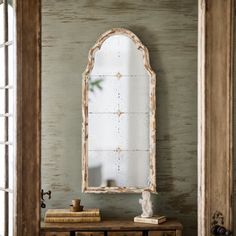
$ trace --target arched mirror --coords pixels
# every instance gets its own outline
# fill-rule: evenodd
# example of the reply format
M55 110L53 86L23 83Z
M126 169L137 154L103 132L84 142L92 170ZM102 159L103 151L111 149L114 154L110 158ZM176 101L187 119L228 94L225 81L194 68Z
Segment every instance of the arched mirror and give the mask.
M83 162L82 179L82 185L83 191L99 193L104 192L140 192L145 189L156 192L156 129L155 125L156 103L155 95L156 76L150 65L148 51L135 34L128 30L120 28L116 28L106 32L101 36L93 47L89 51L87 68L83 74L83 127L82 158Z

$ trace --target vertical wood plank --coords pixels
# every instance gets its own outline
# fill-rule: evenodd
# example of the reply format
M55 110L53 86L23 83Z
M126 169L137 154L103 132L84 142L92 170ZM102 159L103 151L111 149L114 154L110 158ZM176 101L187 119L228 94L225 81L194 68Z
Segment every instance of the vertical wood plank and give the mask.
M182 231L180 230L176 230L176 236L182 236Z
M39 235L40 227L40 148L40 97L41 91L40 82L40 49L41 20L40 17L40 0L31 1L29 0L16 0L16 51L17 57L16 61L17 67L17 104L16 108L17 116L17 130L16 151L17 159L16 194L15 200L16 204L16 223L15 221L16 228L14 234L24 236L35 235Z
M210 235L212 216L216 211L220 211L224 216L225 227L232 230L232 218L233 210L232 206L233 192L233 166L232 162L233 156L232 139L233 141L232 130L232 99L233 95L232 91L233 85L233 26L234 0L199 0L199 33L198 82L198 118L199 122L198 129L198 157L199 162L198 175L199 184L198 189L199 193L198 206L198 236L206 236Z

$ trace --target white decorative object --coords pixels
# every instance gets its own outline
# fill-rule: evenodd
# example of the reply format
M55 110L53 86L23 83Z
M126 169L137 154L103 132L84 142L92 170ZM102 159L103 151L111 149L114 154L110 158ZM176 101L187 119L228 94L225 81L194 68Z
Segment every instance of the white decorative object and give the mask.
M139 199L139 203L141 204L142 208L142 212L141 217L145 218L150 217L154 216L153 215L152 204L151 199L151 195L149 191L143 191L142 194L142 199Z

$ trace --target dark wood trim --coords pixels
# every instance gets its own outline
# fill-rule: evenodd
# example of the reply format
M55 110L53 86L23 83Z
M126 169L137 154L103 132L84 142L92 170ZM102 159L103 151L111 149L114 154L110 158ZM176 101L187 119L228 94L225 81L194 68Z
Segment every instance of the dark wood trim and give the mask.
M198 236L205 236L211 235L210 233L212 218L213 214L217 211L221 212L224 217L224 226L228 229L232 230L233 226L233 128L233 52L234 6L234 0L199 0L199 45L198 50L199 54L198 61L198 121L198 194Z
M17 159L16 167L17 169L15 207L16 211L15 224L16 226L15 235L20 236L39 235L40 229L40 178L41 180L40 172L41 146L40 148L41 139L40 135L41 115L41 44L41 0L16 0L16 30L17 78L17 130L16 153Z

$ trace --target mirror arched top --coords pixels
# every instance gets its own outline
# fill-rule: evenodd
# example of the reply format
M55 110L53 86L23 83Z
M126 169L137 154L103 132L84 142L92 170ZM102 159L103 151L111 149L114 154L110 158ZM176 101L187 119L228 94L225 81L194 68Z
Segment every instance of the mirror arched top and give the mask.
M148 49L144 46L140 40L134 33L129 30L122 28L114 28L110 30L101 35L99 39L98 39L93 47L89 50L87 67L83 74L83 78L89 75L92 71L94 67L95 61L95 55L98 51L102 49L102 47L107 40L113 36L122 36L128 38L126 46L128 45L132 47L132 49L136 48L136 51L140 53L139 58L141 55L143 63L142 61L142 63L145 69L153 79L157 78L155 73L150 66L149 55Z
M150 65L148 49L141 42L137 36L129 30L121 28L114 28L104 33L89 51L87 67L83 75L83 118L82 131L83 135L82 139L82 190L86 192L102 193L111 192L140 192L145 189L154 192L156 191L156 129L155 125L156 103L155 91L156 81L156 76Z

